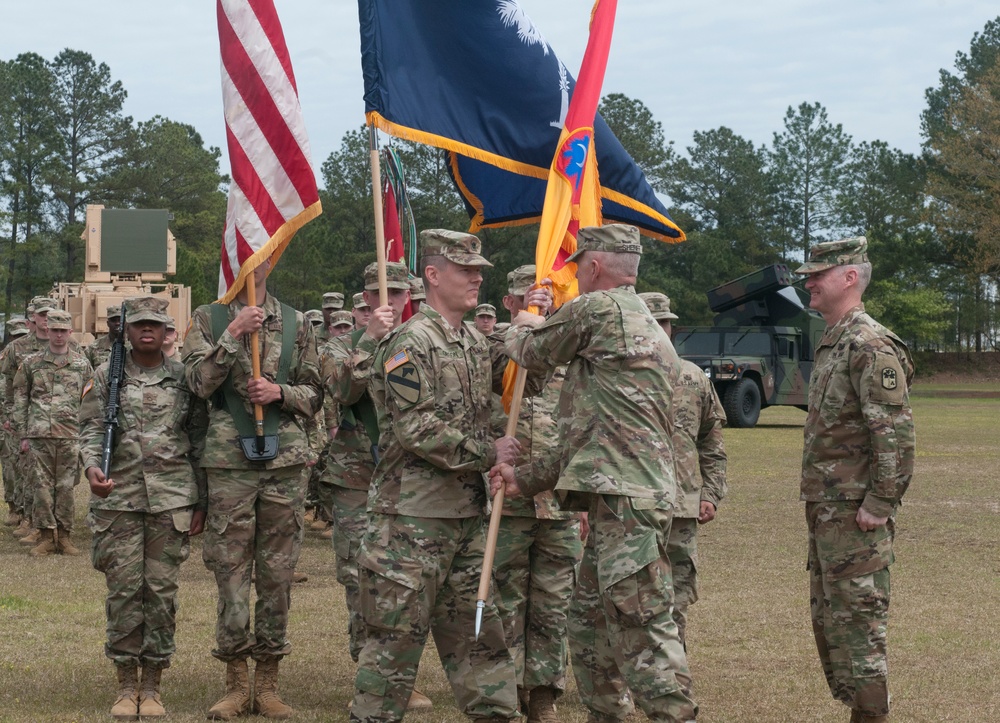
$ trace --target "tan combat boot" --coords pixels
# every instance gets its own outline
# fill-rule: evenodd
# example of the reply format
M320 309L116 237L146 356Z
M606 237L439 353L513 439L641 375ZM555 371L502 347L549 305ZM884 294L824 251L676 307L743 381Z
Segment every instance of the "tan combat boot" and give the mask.
M21 518L20 514L17 511L13 503L8 503L8 517L5 523L7 526L16 527L20 524Z
M72 542L70 538L70 531L60 526L57 531L57 537L56 541L57 551L62 554L72 556L79 556L81 552Z
M428 697L418 690L413 688L405 710L410 711L425 711L433 708L433 703Z
M55 531L50 529L40 530L37 544L29 550L29 554L33 556L46 556L56 554L57 548L55 538Z
M229 720L248 713L250 708L251 696L248 665L246 658L227 662L226 676L226 693L207 713L208 719L223 720Z
M36 528L30 528L28 532L24 535L23 535L19 541L20 544L26 546L32 546L37 545L40 539L40 530Z
M140 718L166 717L166 711L161 702L160 693L160 684L162 672L162 668L153 668L144 666L142 670L138 707Z
M297 571L293 571L292 579L292 583L302 583L307 582L309 578L307 574L302 572Z
M138 672L137 665L133 664L126 666L115 666L118 680L118 696L110 712L112 717L119 720L138 720L139 697L137 691L137 680Z
M17 528L11 533L17 538L22 538L32 533L33 529L30 523L26 518L22 518Z
M556 714L555 701L555 692L553 688L549 687L536 687L530 691L527 723L560 723Z
M270 659L265 661L257 661L255 668L253 712L267 718L280 719L290 718L293 713L293 709L282 701L278 693L278 681L279 659Z

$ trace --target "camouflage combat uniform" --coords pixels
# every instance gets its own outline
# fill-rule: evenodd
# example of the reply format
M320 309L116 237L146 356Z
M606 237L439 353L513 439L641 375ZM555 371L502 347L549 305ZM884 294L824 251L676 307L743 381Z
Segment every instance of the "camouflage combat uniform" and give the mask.
M183 364L165 358L162 366L151 370L138 366L127 353L124 384L121 389L119 419L109 475L116 485L105 499L92 495L88 523L93 533L92 562L95 569L105 574L107 587L107 640L104 653L118 666L168 667L174 650L179 567L189 556L188 534L194 510L207 508L205 473L197 465L207 430L207 411L204 401L194 396L186 385ZM84 469L101 466L104 431L104 414L108 397L108 366L99 368L81 403L81 457Z
M85 354L92 367L96 370L100 365L107 361L110 355L113 344L113 340L106 334L104 334L89 345L84 351Z
M371 371L370 391L379 414L381 455L369 493L370 522L358 555L361 607L367 629L367 641L360 658L351 717L352 721L401 721L428 634L433 632L438 651L460 710L474 718L515 718L517 705L514 663L504 641L503 627L492 600L487 600L479 640L473 638L479 577L485 545L484 515L488 502L485 474L494 462L495 452L490 430L491 393L500 391L507 360L498 344L491 344L468 322L456 330L434 309L424 304L418 314L385 338L368 364ZM365 367L364 349L355 349L355 376ZM538 380L529 380L530 392L538 392Z
M293 318L283 320L281 304L269 293L262 303L265 318L259 335L261 374L272 379L279 365L283 324L295 324L296 333L287 381L281 386L285 401L280 402L279 447L277 458L266 462L248 462L238 444L239 433L229 412L217 402L211 405L205 450L200 463L208 474L208 509L203 555L206 566L215 574L219 596L215 657L226 662L252 657L258 661L278 660L291 650L286 636L292 577L301 550L305 487L304 466L312 454L304 428L307 420L321 408L322 398L318 356L312 330L300 312ZM248 335L239 341L226 331L214 342L210 310L205 306L196 309L184 345L183 353L187 382L196 395L206 400L215 396L230 373L237 394L246 401L246 383L253 377ZM257 599L250 631L250 583L255 572ZM244 306L236 300L228 306L228 318L231 322ZM245 401L244 407L252 419L253 407Z
M22 361L28 356L48 349L48 340L39 338L32 333L9 342L0 355L0 384L3 388L2 398L3 402L0 406L0 422L5 421L10 422L12 428L9 434L10 456L4 459L4 473L5 483L11 486L11 498L26 523L30 521L32 511L33 497L28 456L20 453L20 437L13 429L13 409L14 403L13 384L16 373ZM10 482L5 482L8 478L8 461L10 469Z
M607 631L594 633L611 641L590 648L590 664L602 669L617 663L642 710L654 721L689 721L698 710L688 694L691 684L685 655L672 615L673 591L666 551L676 486L672 445L672 392L680 370L679 360L670 341L630 286L585 294L564 305L538 328L511 327L506 344L510 357L529 370L548 370L560 363L570 363L560 400L558 420L561 454L517 467L516 477L527 495L551 487L569 503L582 495L588 503L592 542L585 551L582 568L593 567L599 582L600 598L582 602L603 607ZM587 681L578 679L581 695L595 720L615 720L619 709L609 690L587 691ZM588 664L579 641L571 639L575 666ZM596 655L614 655L614 661L595 659Z
M497 607L503 621L508 645L516 664L519 687L526 691L541 687L551 688L556 696L565 692L568 657L567 618L583 548L580 533L579 512L562 511L552 491L544 491L531 498L518 497L505 500L494 562L494 574L497 587ZM559 454L556 426L556 411L567 368L559 366L540 395L522 401L516 435L522 446L521 459L529 461ZM506 419L499 396L495 396L494 432L497 437L505 434Z
M678 489L668 546L674 589L674 616L681 642L686 646L687 607L697 601L697 533L701 502L710 502L717 508L727 492L726 471L727 462L722 431L725 414L711 381L696 364L682 359L680 376L674 390L674 447Z
M867 315L862 304L853 308L826 331L817 348L809 390L809 408L804 430L801 499L805 501L809 540L810 601L814 633L827 682L834 697L868 716L887 715L889 708L886 655L886 629L890 596L889 566L893 561L895 514L913 475L915 436L907 392L914 370L908 350L898 337ZM877 517L888 516L888 523L864 533L854 521L860 506Z
M64 354L54 354L48 349L31 355L24 359L14 379L14 424L17 437L29 440L27 462L29 469L27 485L33 490L32 521L35 528L54 530L58 528L62 534L72 531L74 512L73 488L79 481L79 408L84 385L92 378L92 368L81 352L71 348Z

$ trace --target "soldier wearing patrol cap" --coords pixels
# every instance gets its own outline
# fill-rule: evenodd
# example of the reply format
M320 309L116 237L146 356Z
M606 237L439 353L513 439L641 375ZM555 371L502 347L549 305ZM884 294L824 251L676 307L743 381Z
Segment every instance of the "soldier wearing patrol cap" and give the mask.
M314 332L324 326L324 315L321 310L311 309L304 312L304 316L309 323L313 325Z
M181 361L180 355L180 351L176 344L178 336L176 327L176 323L173 317L168 317L165 327L165 335L162 350L165 356L169 359L173 359L177 361Z
M330 338L335 338L350 332L353 328L354 322L350 311L340 310L331 314L330 321Z
M364 329L368 324L372 313L372 308L367 300L365 299L364 292L358 292L353 295L352 300L352 308L351 312L354 322L354 326L356 330Z
M119 423L107 479L101 468L109 385L107 364L96 370L93 381L86 386L81 407L81 460L92 493L88 523L93 532L92 563L105 576L108 591L105 655L114 663L118 680L117 698L110 713L119 720L165 716L160 696L160 680L173 655L180 565L190 556L189 536L201 534L208 504L205 473L198 463L204 446L208 420L205 403L190 391L184 379L184 364L167 357L163 349L169 300L151 296L126 300L125 333L130 347L124 359L124 382L120 389Z
M718 506L727 493L727 457L723 440L724 410L710 380L696 364L682 358L680 376L674 391L674 436L675 467L678 478L678 491L668 543L668 552L674 584L674 617L680 638L686 649L687 608L698 600L697 581L697 534L699 525L711 522L715 517ZM656 291L639 295L668 337L672 336L672 322L679 317L671 311L670 297Z
M106 309L108 332L97 339L86 348L85 353L94 370L109 359L112 346L121 329L121 304L109 304Z
M563 510L551 490L529 497L506 500L498 535L494 567L497 590L497 606L504 624L508 645L515 660L521 709L532 723L550 723L558 720L553 703L565 692L568 655L567 620L582 552L580 513ZM526 461L558 453L557 407L566 372L565 364L554 370L541 394L522 400L516 435L522 446L521 460ZM507 273L508 291L502 302L513 318L525 307L525 296L535 284L536 266L527 264ZM502 434L507 422L507 417L496 395L495 434ZM501 324L494 326L495 337L501 335Z
M480 239L468 233L427 229L421 233L421 267L428 298L418 314L386 335L380 344L357 345L353 360L353 381L369 376L369 392L379 415L379 458L368 496L369 519L357 558L361 590L373 592L360 599L367 637L360 656L351 719L355 721L401 721L428 634L432 631L460 710L477 721L500 721L518 717L514 663L506 647L502 625L492 600L487 600L479 640L473 640L479 573L485 546L484 517L488 502L483 475L495 461L514 462L520 445L512 438L494 439L490 429L491 392L500 390L507 359L498 343L487 340L463 316L476 307L484 267L492 266L481 254ZM537 392L542 379L529 376L528 392Z
M908 349L898 337L867 314L861 299L872 277L865 236L814 245L808 261L796 270L807 277L805 287L810 295L810 307L820 313L828 325L816 349L805 427L800 497L806 504L811 609L813 629L824 674L834 698L852 708L852 722L870 723L887 719L889 711L886 637L896 512L913 475L915 439L908 392L914 369Z
M496 311L496 307L491 304L484 303L477 306L475 310L475 324L478 330L485 336L492 334L497 320Z
M618 225L580 228L574 261L581 294L546 319L521 312L506 335L506 347L512 359L529 371L547 372L557 363L569 364L560 399L559 454L546 455L518 465L497 464L491 471L492 492L505 485L507 494L516 497L554 488L561 499L586 501L593 546L585 549L582 567L593 566L601 582L599 598L573 601L576 606L607 610L607 615L589 613L601 626L586 641L570 639L575 661L582 661L589 672L618 664L638 704L653 721L690 721L698 712L691 695L691 678L672 612L673 594L667 548L676 484L673 447L673 391L680 373L680 362L672 345L633 290L642 251L637 227ZM581 698L595 720L621 719L620 691L608 690L606 680L593 679L591 689L581 688ZM639 612L634 605L637 597L643 601Z
M21 505L19 501L19 491L17 487L15 469L18 452L10 432L0 425L0 465L2 469L4 496L4 500L8 507L7 525L13 527L19 526L22 518ZM5 342L8 346L13 340L30 334L26 319L22 317L12 317L6 321L6 331ZM5 410L9 407L4 397L5 385L4 380L0 377L0 407ZM0 353L0 367L7 352L6 346ZM4 420L7 412L0 410L0 423Z
M416 314L419 310L426 297L423 279L414 277L410 279L410 286L411 310L412 314Z
M79 481L79 407L85 384L91 378L92 368L83 353L70 347L69 340L72 329L72 318L69 312L47 308L45 323L49 336L47 349L26 357L15 375L13 419L22 454L29 455L30 483L33 490L32 521L38 532L38 542L30 551L33 556L50 555L57 552L69 555L81 554L70 539L74 518L73 488Z

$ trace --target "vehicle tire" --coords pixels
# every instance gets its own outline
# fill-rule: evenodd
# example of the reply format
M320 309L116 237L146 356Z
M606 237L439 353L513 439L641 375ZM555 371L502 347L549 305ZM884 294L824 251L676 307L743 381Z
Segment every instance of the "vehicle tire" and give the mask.
M759 418L761 407L761 391L753 379L744 378L728 386L724 392L723 406L726 414L728 425L735 428L751 428L755 426Z

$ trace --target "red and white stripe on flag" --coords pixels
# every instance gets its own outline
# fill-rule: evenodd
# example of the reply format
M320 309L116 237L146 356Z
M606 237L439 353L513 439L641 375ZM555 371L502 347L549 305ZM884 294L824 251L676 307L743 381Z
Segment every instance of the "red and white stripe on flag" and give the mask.
M247 277L269 257L274 265L297 230L321 213L316 180L311 166L309 144L288 51L273 0L216 0L221 54L223 101L232 174L221 253L219 292L221 303L229 303L243 287Z

